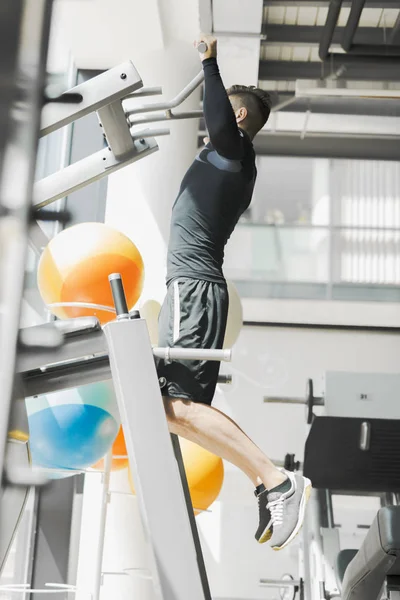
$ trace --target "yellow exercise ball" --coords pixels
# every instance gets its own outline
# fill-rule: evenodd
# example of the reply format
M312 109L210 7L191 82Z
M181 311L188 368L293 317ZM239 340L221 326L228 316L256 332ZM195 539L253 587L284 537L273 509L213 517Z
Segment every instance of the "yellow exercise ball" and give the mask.
M194 512L196 516L209 507L218 497L222 488L224 477L224 469L223 462L221 458L204 449L198 445L183 438L179 438L188 484ZM129 482L133 494L136 494L130 469L129 470Z
M161 308L161 305L156 300L150 299L143 303L140 309L140 314L141 318L145 319L147 324L150 340L153 346L158 346L158 320Z
M239 336L243 323L243 310L241 300L238 291L232 282L228 280L227 283L229 299L229 305L226 329L223 345L224 349L232 348Z
M37 277L39 291L44 302L55 315L62 319L83 316L96 316L102 324L115 319L114 305L108 276L112 273L121 273L122 279L129 310L135 305L141 294L144 280L144 266L142 258L135 244L124 234L102 223L82 223L66 229L53 238L46 247L39 261ZM67 306L71 303L93 304L97 307ZM102 310L101 307L107 307L112 310Z

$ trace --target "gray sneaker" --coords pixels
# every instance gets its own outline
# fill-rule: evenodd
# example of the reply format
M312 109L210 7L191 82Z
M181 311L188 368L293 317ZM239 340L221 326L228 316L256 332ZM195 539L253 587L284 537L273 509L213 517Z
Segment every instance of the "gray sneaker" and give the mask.
M294 539L300 530L303 524L305 513L306 505L311 493L312 488L310 480L300 475L285 471L285 472L292 484L291 489L286 492L270 492L268 495L268 502L267 507L271 514L273 534L270 543L271 547L277 551L282 549Z

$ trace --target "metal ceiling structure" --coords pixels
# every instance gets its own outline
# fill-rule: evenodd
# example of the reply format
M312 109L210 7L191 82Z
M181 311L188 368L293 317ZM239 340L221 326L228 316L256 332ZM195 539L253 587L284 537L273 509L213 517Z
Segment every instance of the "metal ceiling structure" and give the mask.
M304 114L309 124L311 115L327 115L327 130L325 135L303 129L300 137L294 132L276 130L275 126L262 137L257 148L259 153L307 156L318 156L391 160L400 160L400 0L329 0L264 0L259 70L259 86L271 93L275 112ZM366 117L366 122L372 118L382 117L382 135L363 132L358 126L353 135L333 133L329 128L329 115L341 115L349 121L361 115ZM383 135L385 117L396 117L392 136ZM305 94L296 94L300 84L307 90Z
M256 0L250 5L244 0L200 0L201 14L203 27L216 33L224 50L223 74L228 80L237 78L247 85L256 81L258 71L258 85L271 94L272 114L265 128L255 139L258 154L272 155L359 158L378 160L400 160L400 0ZM200 121L200 136L205 130L205 123Z

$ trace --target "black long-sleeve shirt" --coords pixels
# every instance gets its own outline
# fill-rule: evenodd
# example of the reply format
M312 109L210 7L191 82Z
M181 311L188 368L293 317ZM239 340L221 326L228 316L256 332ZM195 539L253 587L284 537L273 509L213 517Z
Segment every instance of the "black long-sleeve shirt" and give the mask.
M216 58L210 58L203 61L205 80L203 107L206 124L210 141L199 153L183 178L178 196L173 206L167 262L167 283L178 277L186 277L224 283L222 268L224 256L224 247L232 233L241 215L248 207L251 201L256 177L255 155L252 143L247 134L237 126L235 115L220 76Z

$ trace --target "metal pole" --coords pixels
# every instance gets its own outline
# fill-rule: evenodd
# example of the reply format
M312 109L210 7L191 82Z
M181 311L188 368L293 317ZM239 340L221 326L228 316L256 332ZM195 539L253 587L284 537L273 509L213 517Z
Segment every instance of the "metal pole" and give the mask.
M197 118L201 118L203 115L203 110L195 110L187 112L174 113L170 110L166 110L165 112L157 113L149 115L149 116L133 118L132 117L128 117L131 126L138 125L142 124L162 121L177 120Z
M281 588L288 587L296 587L300 586L300 580L296 580L264 579L260 579L259 581L261 585L265 586L266 587L277 587Z
M295 404L308 404L308 400L304 398L288 397L264 397L263 402L268 403L274 403ZM325 402L324 397L314 397L313 404L315 406L324 406Z
M176 348L158 348L153 348L153 352L154 356L161 358L167 361L174 360L197 360L220 361L231 361L231 350L196 349Z
M204 74L202 70L175 98L168 102L155 103L150 105L143 105L135 108L126 112L127 116L131 116L136 114L140 114L149 112L172 109L178 106L184 102L198 86L202 83L204 79Z
M154 137L165 136L170 134L170 129L165 128L161 128L159 129L151 129L153 130L148 129L139 131L132 131L131 129L131 134L132 138L136 141L137 140L150 138Z
M112 449L110 449L105 458L105 463L104 472L102 475L102 487L101 508L99 528L99 537L96 550L96 556L95 579L93 595L93 600L99 600L102 582L102 568L104 548L106 525L107 515L107 511L109 500L110 477L112 461Z
M321 41L319 47L319 56L322 61L326 60L329 54L329 49L332 42L334 31L338 21L341 8L342 4L342 0L331 0L329 7L328 13L325 24Z
M6 38L16 36L20 41L11 80L6 77L10 75L5 68L6 81L0 77L0 90L5 93L12 89L12 97L15 104L8 117L11 123L0 174L0 273L1 278L0 301L0 388L2 392L2 400L0 404L0 476L3 471L10 409L13 395L16 353L21 304L24 286L24 276L32 198L32 190L45 81L47 52L52 4L51 0L38 0L22 2L22 0L7 0L4 15L12 21L12 17L17 10L22 12L17 28L7 32Z
M347 53L351 50L355 34L358 27L361 15L363 9L365 4L365 0L353 0L350 13L348 18L347 23L344 29L342 43L342 47Z

